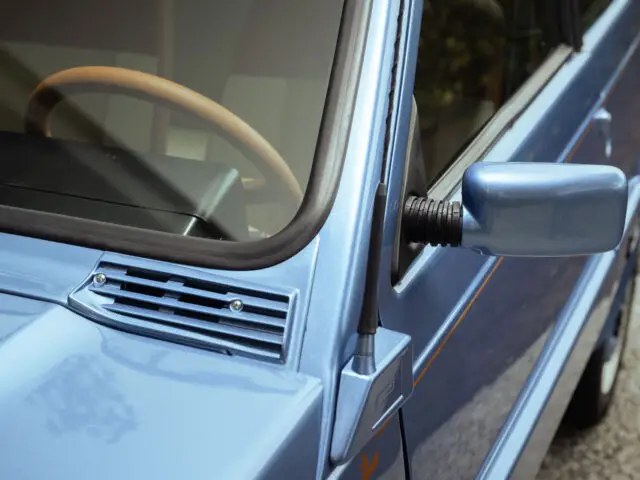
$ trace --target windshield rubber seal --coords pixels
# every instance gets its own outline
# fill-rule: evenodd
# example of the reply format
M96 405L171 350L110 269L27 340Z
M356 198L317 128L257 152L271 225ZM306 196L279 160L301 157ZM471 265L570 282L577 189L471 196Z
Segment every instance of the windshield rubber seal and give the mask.
M180 236L162 232L4 205L0 205L0 232L37 238L182 264L226 270L252 270L264 268L283 262L303 249L317 234L329 215L336 197L348 141L360 73L363 64L365 42L371 9L372 0L345 0L338 35L337 43L320 130L308 187L298 212L290 224L274 236L253 242L237 243L212 239Z

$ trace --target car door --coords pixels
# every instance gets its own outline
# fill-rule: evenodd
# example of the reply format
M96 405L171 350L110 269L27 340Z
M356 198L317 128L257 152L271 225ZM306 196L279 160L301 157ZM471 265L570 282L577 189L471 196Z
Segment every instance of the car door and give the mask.
M568 320L568 303L580 296L592 257L546 258L486 257L460 249L411 245L402 240L402 201L408 193L427 195L433 198L460 200L459 186L464 169L475 161L498 162L514 161L547 162L616 163L616 119L619 113L606 111L604 102L635 44L640 8L632 1L587 2L532 0L511 1L493 0L417 0L406 4L404 55L398 60L396 136L390 159L386 260L392 272L391 280L381 285L380 316L383 326L412 335L414 352L414 392L400 414L411 478L462 479L489 471L493 461L501 455L509 425L522 403L523 393L535 375L538 361ZM502 456L501 472L506 476L519 456ZM595 286L600 290L614 287L612 283ZM581 31L589 30L583 47ZM639 144L625 147L637 153Z

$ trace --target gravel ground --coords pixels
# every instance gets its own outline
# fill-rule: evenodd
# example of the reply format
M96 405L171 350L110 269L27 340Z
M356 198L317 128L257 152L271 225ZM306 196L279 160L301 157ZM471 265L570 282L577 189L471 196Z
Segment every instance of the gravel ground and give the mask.
M561 429L553 443L536 480L640 480L640 288L637 288L625 355L614 397L614 402L603 423L590 431L577 433Z

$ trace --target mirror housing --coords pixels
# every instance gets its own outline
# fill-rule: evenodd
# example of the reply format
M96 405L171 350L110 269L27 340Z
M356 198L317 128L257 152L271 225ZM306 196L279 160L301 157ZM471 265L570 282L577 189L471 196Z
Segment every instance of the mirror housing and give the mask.
M463 220L461 246L487 254L499 256L567 256L596 254L614 249L620 241L624 230L628 197L627 177L621 170L613 166L558 163L479 163L471 166L463 175L462 190Z
M405 235L409 241L438 245L463 246L485 255L542 257L589 255L612 250L619 244L624 230L628 197L628 186L625 174L614 166L556 163L477 163L467 169L462 179L462 206L457 202L444 202L411 196L404 205Z

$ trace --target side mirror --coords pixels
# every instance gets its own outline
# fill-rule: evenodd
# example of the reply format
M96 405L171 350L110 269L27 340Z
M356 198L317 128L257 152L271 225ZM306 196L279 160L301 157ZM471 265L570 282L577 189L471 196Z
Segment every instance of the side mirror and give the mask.
M423 215L421 233L426 243L460 245L483 254L499 256L539 256L543 257L587 255L608 251L615 248L620 241L624 230L628 197L627 179L623 171L611 166L556 163L477 163L468 168L463 177L462 186L462 205L423 199L418 200L439 204L430 215ZM416 220L415 197L413 197L413 224L415 233ZM410 198L405 207L405 217L408 213Z
M504 256L564 256L593 254L607 251L616 247L620 241L624 230L628 197L628 188L626 176L620 169L611 166L556 163L473 164L464 174L462 185L463 222L462 231L462 246L488 254Z

